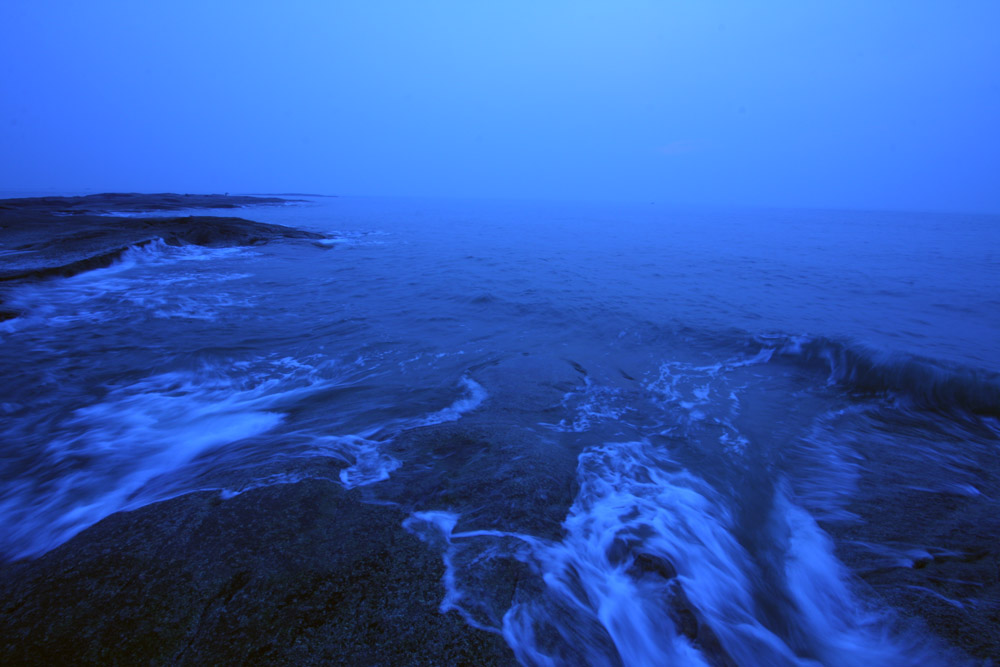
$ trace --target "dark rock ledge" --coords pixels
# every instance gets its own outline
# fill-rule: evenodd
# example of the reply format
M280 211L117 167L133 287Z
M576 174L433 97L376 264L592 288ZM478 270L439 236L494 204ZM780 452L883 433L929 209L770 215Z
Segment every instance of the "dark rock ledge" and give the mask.
M217 491L195 493L109 517L39 559L8 564L0 568L0 665L112 664L425 665L485 665L516 664L501 636L469 628L457 614L438 612L443 595L441 554L403 529L404 510L361 502L358 491L346 491L330 481L316 480L256 489L223 501Z
M160 238L169 244L192 244L204 246L258 245L276 239L320 239L322 234L232 217L208 216L164 217L124 217L116 214L200 208L234 208L253 205L283 203L283 199L217 195L109 195L78 197L52 197L0 200L0 281L66 276L109 265L127 249Z
M336 480L343 462L320 459L235 473L224 488L236 489L284 472L304 481L254 488L225 500L218 490L195 492L108 517L37 559L0 564L0 665L356 665L361 666L516 665L516 657L500 635L470 627L456 611L440 612L445 595L442 544L423 540L403 527L413 511L450 510L461 514L459 530L510 530L558 540L562 534L560 524L575 496L576 450L525 429L502 425L502 414L483 409L459 422L414 429L398 435L386 451L408 463L383 482L346 491ZM534 596L538 582L516 558L497 555L467 571L476 608L498 621L515 600Z
M166 217L136 217L119 215L198 208L207 209L231 209L254 205L279 204L288 201L284 199L226 195L122 194L105 194L80 197L48 197L0 200L0 281L27 280L69 276L110 265L131 247L144 245L158 238L171 245L232 246L257 245L278 239L321 239L324 235L272 224L266 224L235 217L206 216ZM0 320L16 317L18 313L3 309L0 302Z

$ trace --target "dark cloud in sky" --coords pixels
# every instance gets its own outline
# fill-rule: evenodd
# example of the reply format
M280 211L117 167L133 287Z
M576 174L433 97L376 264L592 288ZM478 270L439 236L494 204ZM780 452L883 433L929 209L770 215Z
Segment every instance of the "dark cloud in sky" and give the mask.
M476 196L1000 211L1000 3L990 0L960 2L705 2L552 0L496 3L423 1L307 2L35 2L8 0L0 6L0 150L0 185L5 189L83 190L310 191L346 194Z

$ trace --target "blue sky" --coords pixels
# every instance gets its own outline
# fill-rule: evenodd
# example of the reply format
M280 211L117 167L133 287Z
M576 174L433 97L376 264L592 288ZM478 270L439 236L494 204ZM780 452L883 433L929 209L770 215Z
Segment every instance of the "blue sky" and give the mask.
M866 208L942 209L1000 212L1000 1L795 2L516 0L503 2L370 0L354 2L58 2L7 0L0 5L0 59L0 189L228 192L291 191L354 195L420 195Z

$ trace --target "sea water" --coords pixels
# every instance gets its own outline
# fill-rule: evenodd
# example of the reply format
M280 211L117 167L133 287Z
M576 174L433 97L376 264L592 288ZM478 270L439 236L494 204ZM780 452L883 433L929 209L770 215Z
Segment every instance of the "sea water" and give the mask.
M1000 517L1000 218L974 215L859 211L679 209L647 204L611 205L343 197L244 210L244 217L322 232L325 240L218 249L152 243L129 251L114 266L63 279L2 287L4 303L25 315L0 324L0 550L8 560L37 557L111 514L194 491L213 490L226 499L255 488L316 476L318 460L330 481L412 510L403 527L438 551L446 566L440 607L477 628L502 635L523 665L784 664L929 664L959 661L948 632L926 625L939 616L973 624L997 614L996 582L975 578L975 563L996 551ZM512 444L509 486L524 491L530 513L505 494L478 494L474 468L432 481L437 493L417 496L394 492L393 482L436 474L412 435L465 424L523 435L552 465L530 466ZM546 494L552 480L571 490L564 503ZM916 577L927 565L945 567L938 576Z

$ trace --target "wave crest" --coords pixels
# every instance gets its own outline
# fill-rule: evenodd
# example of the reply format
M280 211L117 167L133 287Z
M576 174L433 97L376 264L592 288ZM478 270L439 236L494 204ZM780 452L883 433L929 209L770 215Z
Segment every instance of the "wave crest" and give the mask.
M852 392L870 395L894 395L907 398L921 408L939 411L963 411L982 416L1000 417L1000 374L954 366L910 355L882 353L849 343L821 337L759 336L753 340L772 352L771 360L775 361L775 356L792 359L801 365L825 367L829 373L828 383L841 385Z

